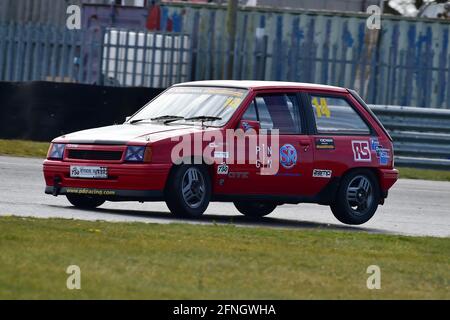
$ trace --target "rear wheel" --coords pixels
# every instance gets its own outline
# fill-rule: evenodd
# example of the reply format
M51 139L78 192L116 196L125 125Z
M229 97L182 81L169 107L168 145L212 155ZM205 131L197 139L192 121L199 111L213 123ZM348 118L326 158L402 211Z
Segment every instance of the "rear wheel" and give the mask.
M331 210L336 218L343 223L351 225L357 225L362 224L370 220L376 211L380 200L380 192L378 183L375 175L370 170L356 170L345 176L342 180L337 194L337 198L334 204L331 205Z
M260 218L269 214L273 212L277 206L276 204L269 202L234 202L234 204L237 210L244 215L249 217L256 218Z
M200 217L206 210L209 204L211 196L211 182L209 174L205 166L201 165L182 165L177 167L170 177L168 183L165 196L167 205L172 213L178 216L192 218Z
M69 202L74 206L78 208L89 209L93 209L98 207L105 203L105 200L97 197L81 195L76 195L68 194L66 196Z

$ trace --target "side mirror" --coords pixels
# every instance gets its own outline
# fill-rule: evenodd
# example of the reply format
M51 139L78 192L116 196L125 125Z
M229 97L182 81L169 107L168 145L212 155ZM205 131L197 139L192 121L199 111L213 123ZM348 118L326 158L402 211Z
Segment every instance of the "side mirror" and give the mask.
M260 130L261 126L259 121L251 120L241 120L239 123L239 128L246 132L251 129L255 131L258 134Z

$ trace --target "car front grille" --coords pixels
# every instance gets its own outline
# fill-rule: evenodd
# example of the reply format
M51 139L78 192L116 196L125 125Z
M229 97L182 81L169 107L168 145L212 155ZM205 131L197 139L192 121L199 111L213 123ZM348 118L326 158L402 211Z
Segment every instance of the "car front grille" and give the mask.
M68 158L70 159L83 160L97 160L114 161L118 161L122 159L122 151L113 151L91 150L69 150L68 153Z

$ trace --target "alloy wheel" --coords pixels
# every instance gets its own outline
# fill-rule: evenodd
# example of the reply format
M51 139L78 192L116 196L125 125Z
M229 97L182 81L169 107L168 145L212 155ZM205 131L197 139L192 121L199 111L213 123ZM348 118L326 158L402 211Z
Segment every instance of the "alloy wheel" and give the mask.
M182 192L183 198L186 203L190 208L195 209L201 206L205 199L206 193L206 187L204 178L201 172L197 168L193 167L187 170L184 175L182 181Z

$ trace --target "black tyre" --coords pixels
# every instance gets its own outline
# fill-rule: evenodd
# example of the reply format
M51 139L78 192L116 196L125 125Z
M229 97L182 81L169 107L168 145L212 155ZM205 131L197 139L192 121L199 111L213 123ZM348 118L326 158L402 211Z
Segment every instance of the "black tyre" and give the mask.
M97 197L90 196L84 195L74 195L68 194L66 196L69 202L74 206L78 208L89 209L93 209L98 207L105 203L105 200L101 198Z
M201 165L180 165L172 173L169 178L165 193L165 197L166 203L172 213L179 217L196 218L201 216L206 210L209 205L211 197L211 181L210 176L205 166Z
M331 205L331 209L334 215L340 222L351 225L359 225L369 221L376 212L380 199L380 190L377 178L370 170L356 170L343 177L337 195L335 203Z
M255 218L260 218L269 214L273 212L277 206L276 204L269 202L234 202L234 204L237 210L244 215L248 217Z

